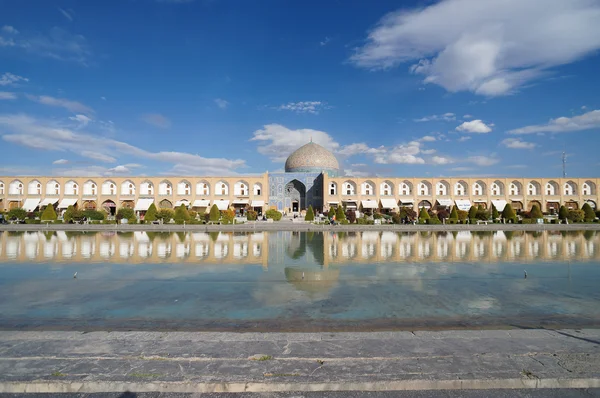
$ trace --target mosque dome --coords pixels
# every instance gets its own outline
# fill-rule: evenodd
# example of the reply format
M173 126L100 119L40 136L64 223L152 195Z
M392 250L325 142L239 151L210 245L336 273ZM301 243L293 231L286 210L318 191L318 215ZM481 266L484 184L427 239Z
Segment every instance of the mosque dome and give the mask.
M337 176L339 169L339 165L335 156L327 149L311 141L311 142L301 147L292 153L287 159L285 165L285 172L326 172L331 176Z

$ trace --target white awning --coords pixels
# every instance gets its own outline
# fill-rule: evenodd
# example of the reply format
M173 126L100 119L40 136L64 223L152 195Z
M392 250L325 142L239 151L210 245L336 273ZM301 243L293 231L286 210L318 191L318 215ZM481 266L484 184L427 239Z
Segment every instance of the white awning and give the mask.
M209 207L210 203L210 200L200 199L201 200L196 200L193 202L192 207L200 207L198 208L205 207Z
M470 200L459 199L454 201L458 210L467 211L472 207Z
M44 201L43 199L39 205L40 207L44 206L53 205L57 203L59 199L57 198L45 198Z
M385 209L393 209L397 207L398 207L396 202L395 199L380 199L382 208Z
M237 199L233 200L232 204L237 205L245 205L249 204L249 200L247 199Z
M40 202L40 199L38 198L27 198L22 206L23 209L28 212L33 212Z
M507 201L505 200L491 200L492 203L497 210L497 211L502 212L506 206L507 205Z
M374 209L378 207L378 205L376 201L374 200L362 200L361 202L363 209Z
M559 203L561 202L558 200L546 200L546 202Z
M264 201L260 200L254 200L251 202L251 206L254 207L263 207L264 205Z
M448 207L452 206L452 200L450 199L437 199L437 201L439 205Z
M219 200L214 202L214 204L216 204L218 209L221 210L227 210L229 206L229 200Z
M184 199L185 200L179 200L175 202L174 207L178 207L182 205L182 204L186 206L189 206L189 201Z
M337 201L329 201L326 203L331 204L336 204L336 205L340 203Z
M65 209L69 207L69 206L73 206L77 203L77 199L65 198L59 203L58 208L59 209Z
M147 211L152 203L154 202L154 199L148 198L144 198L146 199L138 199L138 200L134 208L135 211Z
M414 204L414 200L412 199L400 199L401 204Z

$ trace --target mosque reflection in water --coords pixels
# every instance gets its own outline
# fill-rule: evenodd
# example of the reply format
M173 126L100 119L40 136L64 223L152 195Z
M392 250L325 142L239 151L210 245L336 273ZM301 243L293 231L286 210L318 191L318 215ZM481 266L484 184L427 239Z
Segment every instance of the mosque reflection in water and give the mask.
M600 234L593 231L571 231L567 232L549 231L439 232L396 232L384 231L304 233L283 231L270 233L190 232L85 232L49 231L45 232L0 232L0 262L110 262L122 264L131 263L194 263L259 264L265 268L302 259L302 264L312 264L327 268L333 265L343 265L353 263L433 262L501 262L596 261L600 260Z

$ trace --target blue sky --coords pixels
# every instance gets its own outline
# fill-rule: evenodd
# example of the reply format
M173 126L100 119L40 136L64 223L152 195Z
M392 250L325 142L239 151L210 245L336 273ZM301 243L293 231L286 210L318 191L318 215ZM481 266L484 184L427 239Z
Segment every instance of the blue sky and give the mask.
M348 1L117 0L95 1L0 1L0 175L232 175L280 171L288 154L311 139L335 152L346 174L358 176L488 176L561 177L561 151L568 153L567 173L571 176L597 176L600 121L600 2L596 0L542 0Z

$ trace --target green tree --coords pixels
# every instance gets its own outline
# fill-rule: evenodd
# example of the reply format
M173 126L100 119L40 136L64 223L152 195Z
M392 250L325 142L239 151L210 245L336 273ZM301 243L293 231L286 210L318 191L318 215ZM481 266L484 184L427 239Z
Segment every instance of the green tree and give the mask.
M502 218L503 218L514 223L515 221L516 215L510 203L507 203L505 207L502 212Z
M13 208L8 212L7 217L9 220L12 219L16 219L23 220L27 217L27 213L24 209L20 208Z
M184 204L183 204L176 208L174 215L174 219L177 224L182 224L185 222L189 222L190 218L187 208Z
M213 205L210 210L210 214L209 219L211 222L217 222L220 220L221 214L216 204L213 204Z
M57 219L57 215L52 205L47 205L40 218L44 221L56 221Z
M560 209L559 210L558 216L560 220L565 220L568 218L569 212L565 205L561 205Z
M451 220L458 220L458 211L456 206L455 204L452 208L449 218Z
M116 216L117 220L127 219L129 223L137 223L137 219L136 217L133 209L129 208L121 207L117 212Z
M258 214L256 211L252 210L248 210L246 213L246 216L247 220L252 221L253 221L257 220L258 216Z
M311 204L307 210L305 217L305 221L314 221L314 212L312 206Z
M156 220L157 218L157 209L154 203L152 203L149 207L145 214L144 219L147 221L151 222Z
M74 206L70 205L72 206L68 206L68 207L63 215L63 218L64 222L77 221L82 219L83 217L83 212L77 209Z
M477 217L477 207L475 206L471 206L468 213L468 218L471 220L475 220Z
M491 209L491 215L493 220L497 220L499 217L499 213L497 209L493 203L492 202ZM504 217L504 209L502 214L505 219L507 217ZM508 203L507 206L509 206ZM506 210L506 207L505 208Z
M426 222L426 220L430 219L429 213L425 207L423 207L420 209L419 216L419 221L422 222Z
M462 210L458 210L458 219L461 221L465 221L469 216L469 212L467 211Z
M543 218L543 215L539 207L535 204L534 204L530 212L530 218L535 219Z
M346 216L344 210L341 206L338 206L336 212L336 221L339 222L346 220Z
M91 210L84 210L82 213L83 217L84 217L89 220L93 220L98 221L103 220L105 219L105 215L102 211L93 210L89 209Z
M584 211L584 221L587 222L593 222L596 216L594 211L587 201L582 207L582 209L580 209Z
M487 210L482 207L484 206L479 205L477 208L476 217L477 219L482 220L488 220L490 215L488 211Z

